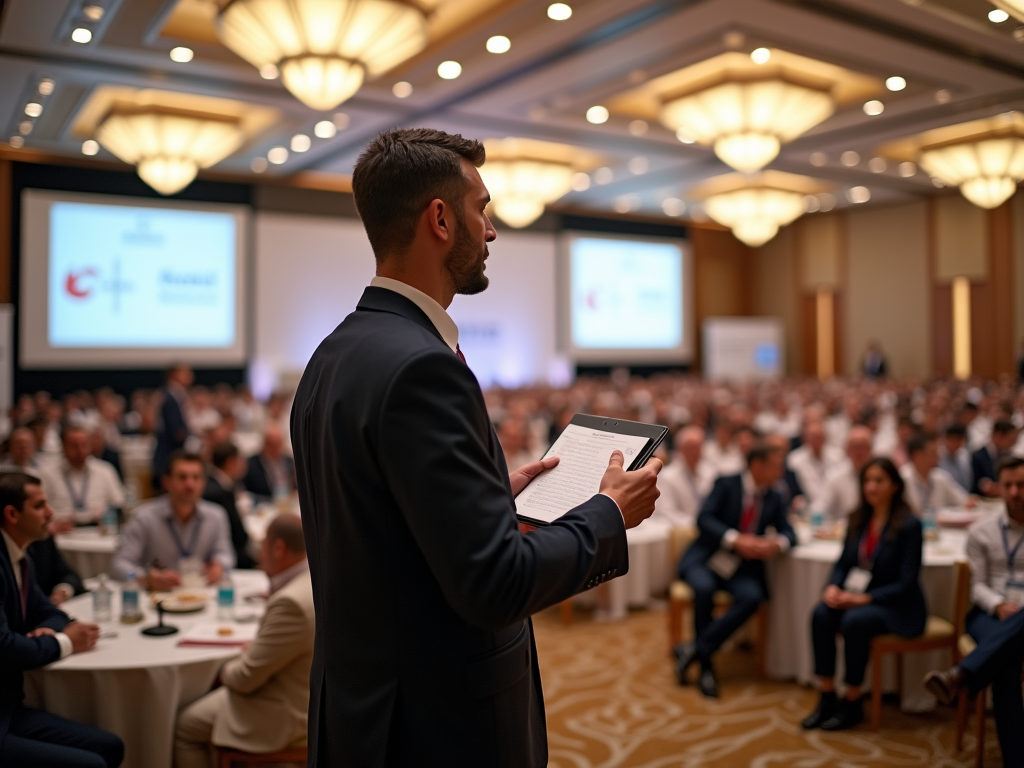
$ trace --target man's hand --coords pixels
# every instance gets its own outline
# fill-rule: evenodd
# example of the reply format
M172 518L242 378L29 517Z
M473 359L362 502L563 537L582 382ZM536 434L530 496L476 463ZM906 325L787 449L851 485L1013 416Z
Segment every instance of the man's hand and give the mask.
M867 605L871 603L871 597L866 594L859 594L846 591L839 588L834 585L830 585L826 590L824 594L823 600L828 607L839 610L847 610L855 607Z
M39 627L27 633L25 637L32 638L47 636L55 636L56 631L48 627Z
M553 456L542 460L528 464L510 473L509 478L513 496L517 496L528 484L533 479L544 471L555 467L559 462L559 457Z
M69 590L68 586L64 584L58 584L53 590L50 596L50 601L54 606L58 606L73 596L73 591Z
M971 510L976 508L979 502L979 497L973 494L969 495L964 505L965 509Z
M979 488L985 496L998 496L1000 492L998 484L989 478L983 478L978 481Z
M776 540L749 534L740 534L733 546L734 551L745 559L768 560L780 553L780 546Z
M150 568L147 574L148 588L153 591L166 591L178 587L181 583L179 574L173 570L165 569Z
M660 495L657 485L657 476L663 465L659 459L651 458L643 468L628 472L624 470L624 458L621 451L615 450L611 455L608 467L601 480L599 491L615 500L621 512L627 529L636 527L653 513L655 502Z
M75 526L73 520L69 519L58 519L54 518L48 525L48 530L51 535L63 534L74 530Z
M204 566L205 577L208 585L215 585L220 581L223 575L224 571L222 564L217 561L212 561Z
M1002 602L996 606L996 615L999 620L1004 620L1020 611L1020 606L1010 602Z
M825 590L823 594L823 602L830 608L836 609L842 591L838 586L830 584Z
M64 632L72 642L73 653L80 653L92 649L96 644L100 632L99 627L95 624L78 621L75 621L67 625Z

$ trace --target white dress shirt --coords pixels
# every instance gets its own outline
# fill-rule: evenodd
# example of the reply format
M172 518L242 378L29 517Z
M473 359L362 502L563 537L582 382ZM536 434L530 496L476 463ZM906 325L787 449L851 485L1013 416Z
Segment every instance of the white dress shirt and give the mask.
M701 504L709 491L715 477L714 470L703 460L699 461L694 471L681 456L676 456L659 474L657 483L661 494L656 503L654 517L661 519L675 527L691 527L695 525Z
M4 540L11 563L19 593L18 599L20 603L20 592L22 588L22 579L20 563L26 556L25 550L18 546L6 531L0 531ZM57 632L54 636L58 643L60 648L60 658L64 658L73 652L73 645L71 640L65 633Z
M376 276L370 281L370 286L387 289L397 293L411 301L424 312L448 346L454 351L458 348L459 336L458 327L443 307L431 297L419 290L403 282L385 277Z
M987 517L972 525L968 532L966 551L971 569L971 597L973 604L993 615L998 605L1006 600L1006 586L1010 576L1005 542L1003 536L1003 527L1006 526L1008 544L1012 552L1024 535L1024 527L1009 517L1004 508L999 514ZM1013 577L1015 581L1024 581L1024 544L1016 552Z
M787 459L787 465L796 475L801 488L809 503L814 507L822 496L824 492L829 473L843 462L845 458L844 452L834 446L826 444L822 447L821 456L816 456L809 445L804 445L790 453Z
M811 506L812 512L822 512L827 519L832 521L841 520L856 508L860 502L860 487L859 476L850 460L848 459L833 467L828 474L821 495Z
M46 495L56 516L61 519L69 519L73 517L76 523L96 523L108 507L122 508L125 503L125 490L113 466L109 463L90 455L81 470L74 470L64 458L55 465L43 468L40 473Z
M905 499L915 514L919 515L926 509L937 510L944 507L961 507L968 501L968 493L962 489L949 473L938 467L932 468L926 481L919 475L912 462L907 462L899 471L906 485Z
M738 474L745 470L745 460L736 447L730 443L724 450L715 440L709 440L704 445L702 451L702 458L712 468L716 477L720 477Z

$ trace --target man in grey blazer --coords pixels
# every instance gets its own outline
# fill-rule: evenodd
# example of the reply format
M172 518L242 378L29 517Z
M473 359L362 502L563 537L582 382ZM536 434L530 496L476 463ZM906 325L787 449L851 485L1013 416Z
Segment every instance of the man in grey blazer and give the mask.
M544 709L530 615L627 570L626 531L653 513L659 460L636 472L623 472L621 452L612 454L598 494L551 525L525 534L517 528L514 497L532 478L558 461L532 463L509 474L478 384L458 347L458 328L445 311L456 294L477 294L488 286L484 263L496 234L485 212L490 197L476 169L485 161L481 143L429 129L395 129L377 136L362 154L352 174L355 201L377 261L377 275L353 312L322 342L306 368L296 394L291 421L297 480L317 616L310 696L309 765L314 768L393 766L545 766L547 755Z

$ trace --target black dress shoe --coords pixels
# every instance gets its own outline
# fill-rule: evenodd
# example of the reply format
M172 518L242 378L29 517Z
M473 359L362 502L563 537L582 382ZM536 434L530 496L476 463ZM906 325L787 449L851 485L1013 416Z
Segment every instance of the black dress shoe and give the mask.
M676 669L675 669L677 680L680 685L687 685L686 675L688 668L697 660L697 655L695 643L690 643L676 645L673 650L676 660Z
M844 700L840 705L835 715L822 723L820 728L825 731L838 731L852 728L859 724L863 721L863 707L860 700L856 701Z
M966 685L965 674L959 666L955 666L949 670L944 672L932 671L924 678L924 683L927 689L934 694L939 701L947 705L953 704L960 692Z
M835 691L822 693L817 706L813 713L801 722L802 729L808 730L821 727L823 723L829 720L837 714L839 706Z
M702 669L699 681L699 688L701 692L706 698L719 699L719 693L716 679L713 670L709 669Z

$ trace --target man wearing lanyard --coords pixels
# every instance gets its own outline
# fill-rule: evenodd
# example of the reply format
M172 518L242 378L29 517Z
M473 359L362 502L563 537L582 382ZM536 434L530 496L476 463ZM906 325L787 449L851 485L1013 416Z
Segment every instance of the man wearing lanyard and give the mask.
M899 469L906 485L905 499L916 515L921 516L927 511L936 511L944 507L973 507L976 501L965 492L948 472L938 466L939 460L937 438L930 434L923 434L912 439L907 446L909 461Z
M60 462L43 470L40 474L56 518L62 521L71 521L80 525L96 523L108 507L123 508L125 501L125 491L112 465L91 455L90 439L87 430L76 426L65 426L62 435L63 451L64 455Z
M124 579L131 573L144 580L145 585L152 590L173 589L181 584L179 565L182 560L197 559L202 563L207 583L214 584L220 580L225 568L234 568L235 560L227 515L223 507L201 499L205 486L204 462L198 455L176 451L169 457L163 483L166 495L139 506L124 530L121 542L110 566L115 578Z

